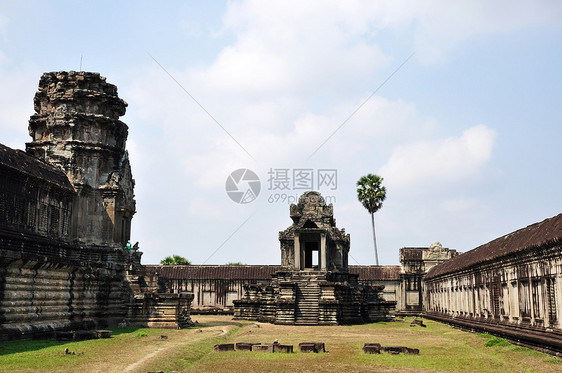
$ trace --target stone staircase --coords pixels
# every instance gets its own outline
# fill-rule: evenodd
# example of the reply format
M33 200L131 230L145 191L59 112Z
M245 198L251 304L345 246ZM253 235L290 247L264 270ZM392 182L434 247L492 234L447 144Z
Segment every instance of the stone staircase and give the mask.
M318 283L319 277L318 275L302 275L297 281L296 294L295 317L295 325L318 325L319 317L319 308L320 288Z

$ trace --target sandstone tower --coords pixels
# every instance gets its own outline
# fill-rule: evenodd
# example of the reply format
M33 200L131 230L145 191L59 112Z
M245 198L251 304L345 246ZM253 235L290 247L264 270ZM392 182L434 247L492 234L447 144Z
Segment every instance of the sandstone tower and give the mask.
M102 245L115 245L124 246L130 237L131 219L135 212L134 187L128 156L125 146L129 127L118 118L125 114L127 103L118 97L116 86L108 83L97 73L71 71L44 73L40 80L39 89L34 98L35 114L31 116L29 123L29 131L32 141L26 144L26 151L31 155L63 170L77 193L72 203L72 217L70 237L86 243Z
M270 286L249 285L245 287L246 292L242 299L234 301L235 319L245 319L293 325L322 325L351 324L392 319L396 302L384 300L381 295L385 285L375 286L361 286L358 281L358 274L349 273L348 260L350 245L350 236L342 229L337 228L332 205L327 205L320 193L315 191L309 191L300 196L298 204L290 204L290 214L293 224L279 234L281 253L281 270L273 274Z

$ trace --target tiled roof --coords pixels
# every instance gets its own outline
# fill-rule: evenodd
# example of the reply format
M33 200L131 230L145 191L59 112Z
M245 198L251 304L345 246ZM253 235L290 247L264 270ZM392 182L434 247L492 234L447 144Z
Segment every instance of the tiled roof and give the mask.
M44 162L29 155L23 151L10 148L4 145L0 144L0 166L12 169L17 172L31 176L40 180L46 181L59 187L67 190L74 191L74 189L64 172L55 167Z
M210 280L220 279L229 280L271 280L271 275L283 268L278 265L181 265L176 266L152 265L146 265L147 269L157 271L161 277L172 279L187 279ZM350 273L359 274L359 280L399 280L400 276L400 266L349 266Z
M496 239L432 268L424 278L427 279L455 272L473 266L492 261L499 258L534 248L544 247L550 245L562 244L562 213L538 223L533 224Z
M271 275L277 271L281 270L281 266L275 265L180 265L176 266L162 265L160 266L145 266L149 268L155 268L161 277L172 279L199 279L203 280L210 279L241 280L245 279L250 280L267 280L271 279Z
M353 274L359 274L359 280L384 281L400 280L400 274L401 266L349 266L349 272Z

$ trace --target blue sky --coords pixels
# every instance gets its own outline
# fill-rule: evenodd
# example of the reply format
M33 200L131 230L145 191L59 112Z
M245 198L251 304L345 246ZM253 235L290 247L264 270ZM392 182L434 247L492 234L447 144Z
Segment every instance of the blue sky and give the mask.
M427 246L436 241L463 252L492 239L561 212L562 73L562 5L554 1L426 1L334 1L312 2L289 1L175 2L61 2L0 2L0 142L19 149L28 141L27 122L33 111L33 97L42 72L79 69L82 55L82 70L99 72L119 88L119 95L130 104L122 120L130 126L128 145L136 184L137 213L134 219L132 241L140 241L144 263L155 263L171 253L185 256L194 263L222 264L233 260L251 264L277 264L280 260L277 232L290 225L288 203L269 203L276 192L295 197L303 190L268 191L268 170L337 169L337 189L320 188L322 193L333 198L337 224L351 234L351 264L374 264L369 215L356 199L355 182L363 175L374 172L384 177L388 198L376 216L380 264L397 264L399 247ZM238 168L252 169L261 179L261 193L255 201L242 205L232 202L224 191L227 176ZM232 140L166 73L150 56L154 57L245 149ZM364 102L412 53L416 53L368 101ZM362 107L308 160L309 156L363 103Z

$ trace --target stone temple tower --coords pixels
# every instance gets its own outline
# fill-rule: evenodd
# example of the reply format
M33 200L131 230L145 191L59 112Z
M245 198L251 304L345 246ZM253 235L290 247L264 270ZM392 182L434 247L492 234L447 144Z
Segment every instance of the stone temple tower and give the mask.
M118 97L116 86L108 83L98 73L69 71L46 73L42 75L34 101L35 114L31 116L29 123L29 131L32 141L26 144L26 151L35 157L62 169L68 177L76 192L72 207L71 237L85 243L98 245L123 246L130 238L131 219L135 211L134 182L125 145L129 127L118 118L125 114L127 103Z
M315 191L308 191L299 197L298 204L290 204L290 216L293 224L279 234L281 254L281 270L272 275L271 285L265 287L255 284L245 285L245 295L240 299L234 301L235 318L294 325L324 325L351 324L384 320L391 320L395 309L396 302L386 301L381 297L385 285L373 286L361 286L358 281L358 274L353 274L348 271L348 258L350 247L350 236L342 229L337 228L332 204L327 205L320 193Z

